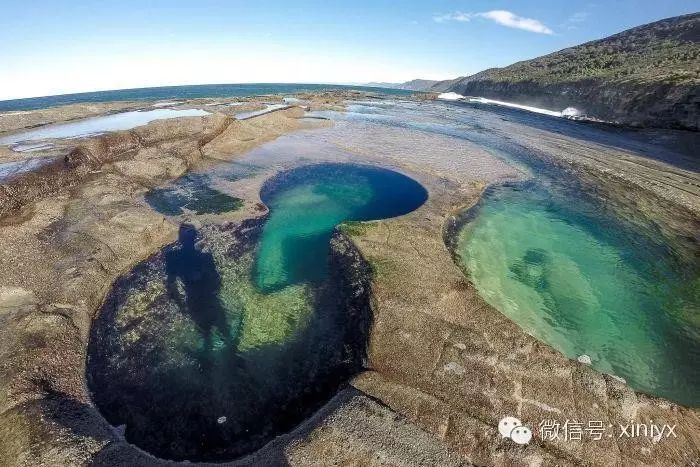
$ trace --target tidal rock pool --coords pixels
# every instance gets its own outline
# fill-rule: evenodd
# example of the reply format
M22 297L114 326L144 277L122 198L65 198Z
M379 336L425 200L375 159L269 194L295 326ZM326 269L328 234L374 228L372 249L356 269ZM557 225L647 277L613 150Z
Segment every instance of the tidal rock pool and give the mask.
M148 123L155 120L181 117L209 115L207 111L196 109L155 109L146 111L131 111L96 117L88 118L71 122L43 126L33 129L13 134L0 138L0 145L16 145L20 143L50 139L73 138L96 135L107 132L131 129Z
M93 400L110 423L124 429L126 440L159 457L178 460L217 461L232 459L258 449L274 437L295 427L330 397L353 374L361 369L371 320L369 304L369 267L351 245L332 233L336 225L347 220L379 219L404 214L418 208L428 197L423 186L401 174L377 167L342 164L319 164L285 171L267 182L260 195L270 208L268 219L248 221L237 227L181 225L179 240L125 274L113 285L93 325L88 351L87 377Z
M671 244L665 243L653 232L640 231L639 224L632 227L604 214L601 209L569 191L545 186L535 181L521 184L495 187L487 191L483 199L469 214L470 220L460 232L456 247L458 260L485 300L509 317L529 333L573 358L585 354L590 356L594 368L623 377L636 389L694 406L700 405L700 314L700 270L696 257L677 257Z
M326 276L328 247L333 228L343 221L362 221L387 218L408 213L424 203L427 198L427 191L414 180L396 172L369 166L328 163L301 167L287 172L265 184L261 192L261 199L270 209L270 216L265 226L257 252L253 276L256 284L261 290L270 291L305 282L318 282Z
M528 182L489 189L477 207L458 217L456 239L450 224L446 240L461 267L487 301L529 333L573 358L589 354L595 368L625 378L633 388L690 405L700 405L700 370L696 362L700 353L700 268L697 239L687 221L693 216L616 182L606 185L604 177L592 180L568 166L562 166L520 138L511 138L498 130L504 120L623 150L645 153L696 171L697 164L677 155L672 147L653 146L622 131L577 124L571 121L505 107L492 107L487 113L476 104L433 105L405 103L383 105L361 102L349 105L345 113L315 112L370 131L373 125L405 129L405 140L418 132L442 135L472 143L518 170ZM464 157L430 159L430 165L445 171L473 175L479 167L466 152ZM488 166L480 169L485 179L489 177ZM362 136L347 144L362 144Z
M0 182L20 174L34 170L55 160L51 158L30 158L28 159L4 163L0 163Z

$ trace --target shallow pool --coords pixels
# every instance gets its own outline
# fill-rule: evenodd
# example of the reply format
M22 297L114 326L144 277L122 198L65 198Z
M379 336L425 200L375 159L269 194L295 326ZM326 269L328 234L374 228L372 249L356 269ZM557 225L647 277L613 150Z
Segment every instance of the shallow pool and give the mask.
M0 145L13 145L30 141L90 136L112 131L126 130L146 124L154 120L193 116L203 116L209 113L199 109L186 109L182 110L172 109L160 109L124 112L103 116L83 119L71 122L44 126L29 130L0 137Z
M640 231L641 225L628 226L602 213L601 209L570 191L529 182L518 185L496 187L489 190L471 215L472 219L461 231L456 251L460 263L486 301L508 316L530 334L548 343L572 358L585 354L591 357L594 368L623 377L636 389L695 406L700 405L700 280L699 267L695 258L679 258L652 232Z
M198 215L205 214L218 214L237 210L243 205L243 201L212 187L213 182L210 176L204 173L190 173L179 178L173 182L164 186L150 189L144 196L146 202L154 209L163 214L174 216L190 213Z

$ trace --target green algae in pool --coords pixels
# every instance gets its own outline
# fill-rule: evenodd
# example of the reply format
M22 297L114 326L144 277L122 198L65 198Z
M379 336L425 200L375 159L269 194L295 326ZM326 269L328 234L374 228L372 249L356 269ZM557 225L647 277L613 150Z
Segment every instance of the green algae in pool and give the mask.
M320 281L326 274L326 260L329 242L334 227L344 221L361 221L393 217L407 213L419 206L427 199L427 191L415 181L398 173L375 167L341 164L321 164L302 167L288 172L268 182L261 191L261 199L270 209L270 217L266 224L257 252L254 273L255 282L261 290L269 291L276 290L295 283Z
M88 350L87 377L93 400L110 424L125 426L126 440L157 456L175 460L218 461L233 459L257 449L276 436L294 428L334 394L343 383L363 366L371 317L368 292L369 266L342 255L328 255L330 236L335 224L346 219L376 219L403 214L420 206L428 195L420 184L396 172L367 166L320 164L286 171L266 183L261 197L269 202L273 211L266 223L255 219L238 226L209 226L198 229L184 223L178 241L120 278L109 293L92 328ZM280 241L284 244L282 256L264 253ZM258 287L259 272L275 279L262 281L272 287ZM295 242L298 235L312 232L314 240ZM305 255L288 255L288 248L306 248ZM274 259L274 268L260 267L261 260ZM318 199L317 220L308 199ZM272 229L282 229L286 234L279 236ZM294 274L279 274L279 268ZM322 273L310 270L317 265ZM295 260L304 264L295 268Z
M546 190L540 185L529 184L521 186L502 186L489 190L472 215L472 220L460 232L456 251L459 261L483 297L532 335L548 343L572 358L587 353L597 369L624 377L634 388L697 407L700 402L700 367L697 363L700 358L700 277L696 261L679 262L669 252L668 247L601 214L582 200L563 193Z

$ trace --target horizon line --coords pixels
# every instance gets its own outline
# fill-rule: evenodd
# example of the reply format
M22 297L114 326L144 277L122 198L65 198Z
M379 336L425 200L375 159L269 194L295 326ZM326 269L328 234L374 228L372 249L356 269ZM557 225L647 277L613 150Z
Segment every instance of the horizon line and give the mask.
M116 88L99 89L73 92L67 92L55 94L40 95L23 97L5 98L0 98L0 102L7 102L65 96L107 92L118 91L128 91L146 89L153 89L172 88L190 86L194 87L199 86L219 86L242 85L314 85L347 86L349 87L356 86L381 89L387 89L381 87L367 85L371 83L400 84L414 79L399 83L379 81L370 81L362 83L358 82L313 82L315 81L293 82L256 81L244 82L212 83L182 84L176 84L138 87ZM417 80L422 78L413 78Z

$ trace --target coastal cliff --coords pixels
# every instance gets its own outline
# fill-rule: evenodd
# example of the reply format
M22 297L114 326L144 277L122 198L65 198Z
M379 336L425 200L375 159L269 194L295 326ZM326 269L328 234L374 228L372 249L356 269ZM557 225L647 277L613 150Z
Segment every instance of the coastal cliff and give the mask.
M439 92L451 91L464 95L484 97L556 110L574 107L586 116L632 126L673 128L698 131L700 121L700 12L662 20L630 29L606 38L586 43L537 58L519 62L503 68L492 68L473 75L437 83L428 90Z

